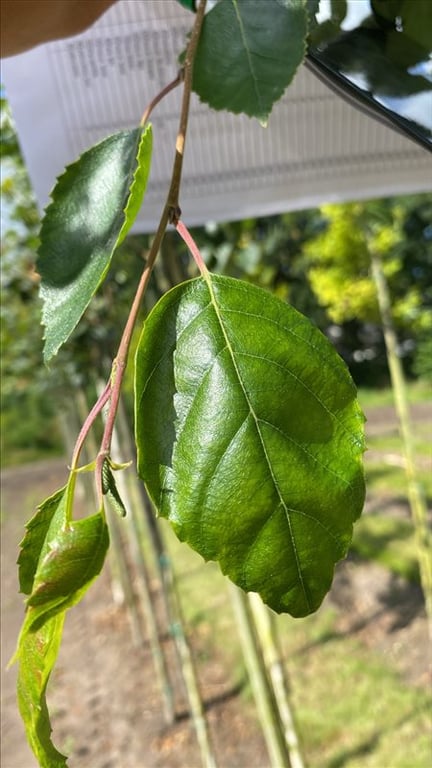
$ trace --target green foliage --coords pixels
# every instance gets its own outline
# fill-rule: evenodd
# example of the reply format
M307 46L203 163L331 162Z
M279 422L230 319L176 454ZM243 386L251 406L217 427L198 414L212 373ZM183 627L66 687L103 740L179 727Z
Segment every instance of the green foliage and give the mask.
M426 233L427 217L431 211L431 197L410 198L323 206L321 210L325 221L325 230L306 245L305 252L310 264L309 279L316 296L334 322L340 323L355 319L375 323L380 320L375 286L372 279L370 265L370 253L375 252L379 256L393 299L392 309L395 322L400 328L408 327L419 331L425 328L432 328L432 296L429 289L432 264L432 247Z
M390 23L387 27L392 28L395 17L399 16L403 21L404 29L409 37L426 52L430 49L432 30L432 18L430 12L430 7L429 0L416 0L415 4L410 0L372 0L372 7L375 14ZM390 36L387 44L390 54L398 49L396 41L397 31L394 29L394 34ZM411 56L417 49L413 46L411 52L408 48L404 51L406 56Z
M314 292L323 308L310 312L318 323L377 323L379 319L375 290L369 275L369 253L378 253L395 294L394 316L400 325L424 333L432 324L432 316L424 312L427 281L414 270L428 261L406 246L407 229L423 233L416 240L425 241L424 215L400 205L369 203L322 209L327 225L317 236L322 217L316 214L280 217L277 225L262 226L258 238L254 221L237 225L235 248L219 242L212 255L219 271L246 274L249 284L203 272L205 277L178 285L158 302L145 323L136 358L136 426L139 471L160 514L170 520L176 532L206 559L217 559L224 573L245 590L257 591L273 609L301 617L317 609L329 588L335 564L346 554L364 500L363 453L363 418L350 375L328 340L299 312L251 283L273 288L284 299L296 291L301 308L310 308ZM152 143L151 128L140 127L110 136L88 151L59 178L42 225L39 254L46 360L50 360L73 332L86 309L86 319L73 336L77 349L103 315L109 318L113 284L122 285L124 262L108 274L114 253L132 225L142 201L148 178ZM42 766L63 766L65 759L53 746L45 696L49 677L58 652L65 611L77 602L101 569L109 542L104 510L78 521L72 516L76 469L65 488L43 503L28 525L19 560L21 590L28 595L26 614L17 649L19 703L30 741ZM202 100L214 108L241 112L265 122L304 58L308 14L317 10L316 0L223 0L206 15L195 61L193 86ZM139 294L103 397L92 411L78 439L79 449L104 404L109 403L107 423L112 430ZM95 470L97 490L124 516L125 508L116 488L109 448L112 432L105 432L97 460L82 469ZM160 230L176 206L180 175L177 162ZM332 22L340 23L347 11L346 2L332 2ZM7 138L5 154L16 152L12 135ZM13 336L13 322L7 323L8 340ZM305 259L309 265L309 285L305 279ZM108 332L100 330L99 341L106 341ZM93 344L94 359L104 356ZM317 238L302 251L311 235Z
M41 243L37 265L41 276L41 295L44 301L43 320L45 327L45 360L50 360L70 335L106 275L114 251L127 234L142 202L149 174L152 142L151 126L144 129L139 128L114 134L84 153L59 179L52 193L52 202L46 211L41 230Z
M432 337L431 332L420 336L418 343L416 357L414 365L414 373L418 376L432 382Z
M29 595L32 591L36 572L41 553L53 518L60 504L63 502L66 489L62 488L42 503L38 509L36 515L26 524L26 533L25 537L21 543L21 551L18 559L20 590L25 594Z
M20 586L22 591L28 595L26 612L18 643L15 659L19 664L17 688L19 706L29 741L42 768L54 768L65 765L65 757L56 750L50 738L51 729L46 701L46 690L51 672L56 660L61 640L65 611L78 602L101 570L109 543L108 531L102 511L78 521L71 519L76 475L72 473L67 485L42 503L28 524L26 534L22 542L19 563Z
M401 576L410 581L420 582L417 548L412 524L407 520L394 518L389 515L370 514L363 516L356 527L352 545L352 551L365 560L372 560L380 563L394 573Z
M64 614L57 614L47 620L43 626L37 631L25 631L20 637L17 658L20 662L17 683L18 704L25 727L28 740L41 768L59 768L66 765L66 757L57 750L51 740L51 728L46 700L46 690L51 672L55 663L59 651L64 621Z
M273 609L303 616L318 607L330 585L335 562L345 556L352 534L352 524L360 513L365 496L361 460L363 449L363 419L349 373L327 340L302 315L264 291L232 279L211 277L180 285L162 298L145 323L136 358L136 435L138 451L138 469L160 514L170 519L180 539L185 540L207 559L217 559L225 573L245 590L257 591Z
M53 397L47 397L48 375L40 364L42 349L40 325L40 306L38 300L38 280L34 268L34 254L38 244L39 217L26 170L21 157L15 129L7 102L1 99L1 118L2 148L1 155L2 175L1 184L2 206L0 310L0 342L2 358L1 437L2 448L0 453L2 466L36 459L43 455L59 454L61 441L54 419Z
M265 123L275 102L279 99L293 78L305 55L305 43L307 32L307 13L303 0L238 0L226 0L219 3L206 15L195 61L193 87L200 99L213 108L219 110L224 109L254 117Z
M318 305L307 279L306 266L303 250L304 246L311 238L315 237L322 222L322 216L317 209L286 213L282 215L217 224L199 230L198 239L203 244L201 249L211 270L218 273L243 279L269 290L280 298L287 301L309 318L323 330L328 322L325 312Z
M35 461L43 457L52 457L61 455L63 448L61 435L57 425L54 403L50 400L40 391L36 382L33 388L26 384L26 391L19 391L14 394L10 393L3 397L0 411L1 425L1 449L0 454L1 468ZM18 388L23 383L17 382Z
M370 259L367 239L363 230L359 223L359 215L363 213L362 204L347 204L335 206L323 206L322 212L327 222L326 230L307 245L305 251L312 264L309 271L309 281L320 303L325 307L330 318L337 324L356 318L373 322L379 322L379 312L375 287L370 275Z

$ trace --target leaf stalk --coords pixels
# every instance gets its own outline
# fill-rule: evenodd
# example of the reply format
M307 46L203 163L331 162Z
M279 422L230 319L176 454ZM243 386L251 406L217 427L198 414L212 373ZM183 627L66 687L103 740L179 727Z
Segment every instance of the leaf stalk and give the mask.
M184 223L179 220L176 224L176 229L179 234L189 249L201 274L204 279L208 279L209 273L199 249L191 234Z
M108 382L95 404L89 413L82 427L77 439L74 450L71 463L70 471L76 471L78 468L78 463L81 451L88 434L95 420L109 399L111 394L111 383Z
M184 77L184 68L179 70L179 71L175 79L165 86L152 100L147 106L142 116L140 123L141 126L144 127L148 120L153 110L157 105L164 97L178 86L183 81Z

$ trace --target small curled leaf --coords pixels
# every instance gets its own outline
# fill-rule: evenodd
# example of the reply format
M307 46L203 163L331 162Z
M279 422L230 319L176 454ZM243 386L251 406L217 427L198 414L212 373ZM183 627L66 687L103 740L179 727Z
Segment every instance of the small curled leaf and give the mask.
M72 512L76 474L72 472L67 485L42 503L27 527L19 558L21 590L29 594L25 616L14 659L19 665L17 684L18 703L29 743L42 768L59 768L66 765L66 758L56 749L51 739L51 727L46 698L47 685L59 651L66 610L79 601L102 568L109 542L108 532L103 511L84 519L72 520Z
M106 495L114 510L114 511L118 513L120 517L125 517L127 513L125 505L121 498L116 485L112 470L112 465L107 458L104 462L102 470L102 486L103 494ZM122 469L129 465L123 465L117 468Z

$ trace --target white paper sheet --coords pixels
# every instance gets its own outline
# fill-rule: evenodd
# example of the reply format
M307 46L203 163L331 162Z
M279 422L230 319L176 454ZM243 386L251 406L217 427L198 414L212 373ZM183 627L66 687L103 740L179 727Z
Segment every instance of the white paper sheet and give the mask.
M402 136L351 107L302 67L281 102L274 109L267 128L246 117L214 112L193 97L181 196L182 217L190 225L219 220L229 220L309 207L325 202L427 190L431 188L432 156ZM40 207L45 207L56 176L85 149L112 132L137 125L147 103L177 74L177 59L193 22L193 15L173 0L121 0L82 35L42 46L3 62L3 79L18 128L19 137ZM156 227L169 185L181 94L178 88L157 107L152 117L154 132L154 152L148 192L134 231L151 231Z

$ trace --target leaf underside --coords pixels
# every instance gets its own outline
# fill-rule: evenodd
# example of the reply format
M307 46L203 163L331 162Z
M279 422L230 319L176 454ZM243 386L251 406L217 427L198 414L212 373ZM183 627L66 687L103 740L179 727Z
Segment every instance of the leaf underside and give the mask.
M276 611L302 617L317 609L330 586L335 563L345 556L351 539L353 522L360 514L365 496L362 463L364 418L356 399L356 390L346 367L326 338L301 314L261 289L230 278L210 276L208 283L202 278L179 285L160 300L145 322L136 357L136 431L139 472L159 513L170 520L180 540L185 540L207 560L218 560L224 573L246 591L256 591Z
M43 300L42 321L45 327L44 360L49 361L71 334L107 272L114 251L130 229L141 205L149 174L152 143L151 125L144 130L139 128L114 134L88 150L60 176L52 193L52 202L46 210L40 233L41 241L37 265L41 278L40 294Z
M193 88L203 102L217 110L225 109L237 113L244 113L265 123L275 103L282 95L294 76L305 55L307 30L307 13L304 0L225 0L216 4L205 18L194 64Z

